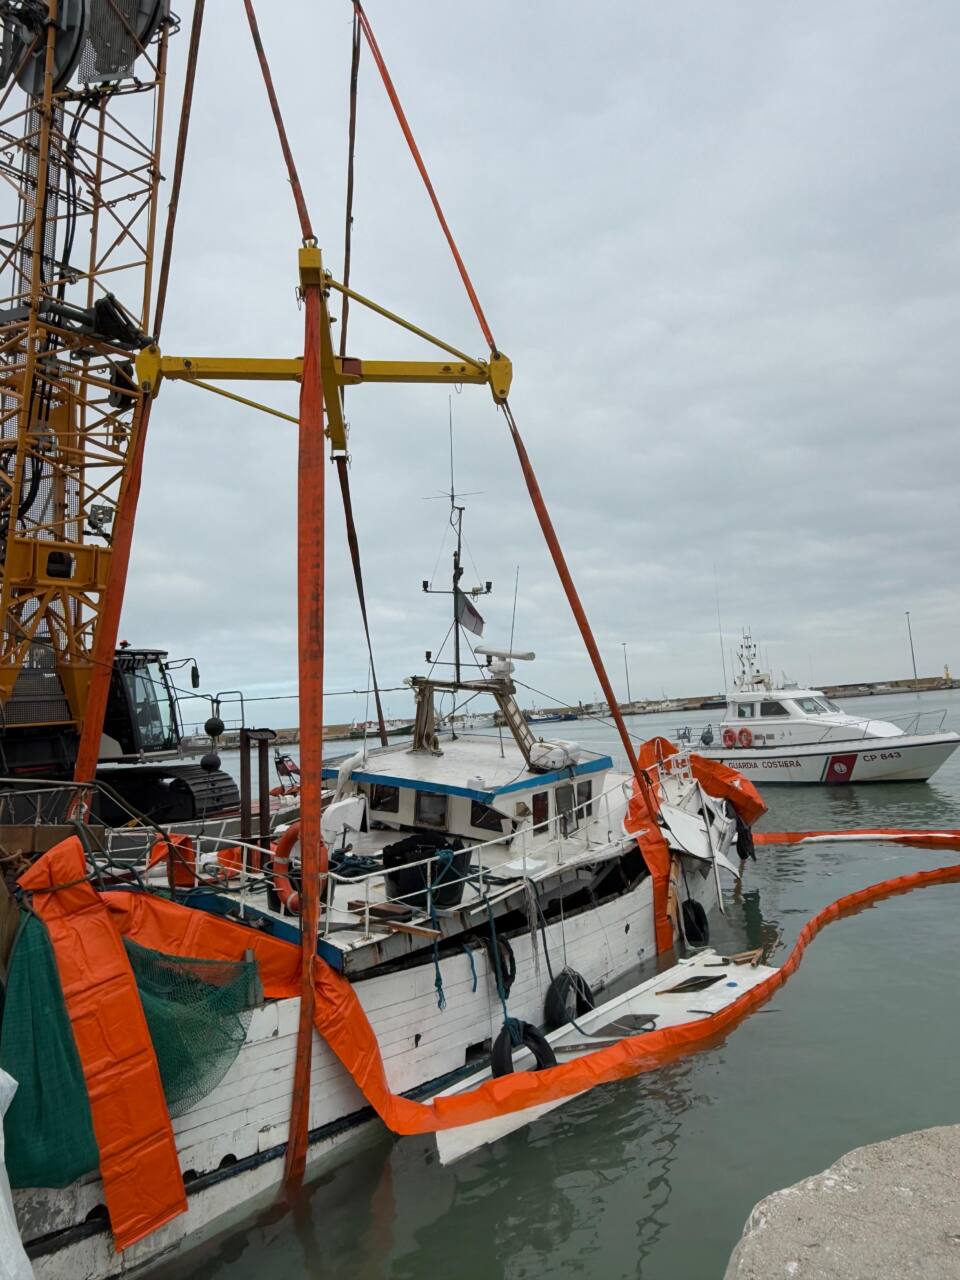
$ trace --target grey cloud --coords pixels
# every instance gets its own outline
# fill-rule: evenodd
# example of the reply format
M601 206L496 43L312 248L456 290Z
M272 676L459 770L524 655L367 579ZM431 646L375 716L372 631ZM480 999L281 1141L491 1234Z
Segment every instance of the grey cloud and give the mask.
M776 666L819 681L890 677L908 671L903 610L911 608L922 669L958 668L957 473L958 183L954 145L960 10L945 1L768 6L499 3L477 11L411 1L370 5L371 18L497 337L516 364L514 407L618 689L626 639L635 695L719 688L714 564L728 633L750 623ZM186 388L166 387L155 410L123 632L128 639L198 653L208 686L286 691L295 687L295 428ZM164 344L170 352L296 353L303 334L293 295L298 229L242 14L234 5L208 18ZM443 503L421 500L447 485L446 394L441 388L351 390L352 476L381 680L391 686L418 667L446 630L445 603L420 595L443 535ZM466 530L482 577L495 579L498 593L483 605L496 640L509 635L514 566L522 566L517 641L539 651L529 682L562 698L593 697L596 685L541 541L504 424L483 389L467 388L454 401L459 486L473 491ZM472 352L484 345L368 58L361 73L354 281L357 287ZM349 8L292 3L259 8L263 32L326 260L340 271ZM328 474L327 684L332 690L362 685L367 670L333 469ZM418 356L424 348L354 308L350 348L358 354ZM295 413L295 388L236 388ZM363 712L345 698L327 706L332 719Z

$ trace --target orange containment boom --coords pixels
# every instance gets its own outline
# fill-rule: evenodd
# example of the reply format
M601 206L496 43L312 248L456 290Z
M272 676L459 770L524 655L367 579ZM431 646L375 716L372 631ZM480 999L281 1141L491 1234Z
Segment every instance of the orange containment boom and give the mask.
M186 1195L155 1053L123 942L102 899L89 883L83 847L76 836L55 846L19 879L21 888L32 894L32 906L50 935L63 994L85 1080L100 1159L100 1171L116 1247L119 1252L187 1210Z
M154 1055L144 1044L146 1028L120 940L121 933L143 946L174 956L237 960L255 954L265 995L276 1000L299 995L301 980L300 948L214 915L146 893L119 890L97 895L87 880L80 841L72 837L43 856L20 880L49 928L89 1091L107 1201L118 1249L134 1242L186 1208ZM391 1092L375 1035L350 983L316 956L314 961L315 1027L389 1129L406 1136L480 1122L569 1097L601 1084L652 1070L676 1058L710 1046L771 997L797 969L807 945L828 924L885 898L938 884L960 882L960 865L950 865L886 880L836 900L806 923L783 966L718 1013L687 1023L631 1037L552 1068L491 1079L469 1092L420 1103ZM915 844L927 833L912 832Z
M481 1121L561 1099L604 1083L652 1070L680 1056L708 1047L771 997L797 969L807 944L829 923L885 898L936 884L960 882L960 864L891 879L843 897L822 910L806 924L782 968L718 1013L692 1022L626 1038L614 1044L547 1070L516 1073L488 1081L472 1091L420 1103L393 1093L388 1084L379 1045L351 984L317 957L315 968L315 1027L389 1129L401 1135L421 1134ZM296 995L299 990L299 948L222 919L146 894L118 891L103 895L120 929L141 945L173 954L235 960L252 948L259 964L265 995L271 999Z
M916 847L960 849L960 829L926 830L917 830L894 828L862 828L837 831L770 832L754 833L755 845L771 845L805 843L861 842L865 841L899 843Z

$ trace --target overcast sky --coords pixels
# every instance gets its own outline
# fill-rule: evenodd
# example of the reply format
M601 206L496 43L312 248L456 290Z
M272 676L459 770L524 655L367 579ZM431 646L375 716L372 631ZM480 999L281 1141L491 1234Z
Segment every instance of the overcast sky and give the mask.
M748 625L777 672L815 683L909 675L905 610L911 610L920 674L960 669L958 570L957 330L960 325L960 169L958 158L960 7L950 0L772 5L768 1L580 4L543 0L458 6L433 0L369 0L368 13L499 344L515 362L512 404L618 692L627 641L634 698L721 688L716 582L728 649ZM165 385L153 414L122 635L200 659L204 688L286 693L296 689L296 428L188 387ZM208 4L163 345L168 354L294 355L302 351L302 317L294 303L298 226L240 0ZM381 683L396 686L445 635L447 599L422 596L421 579L450 571L444 502L424 500L448 485L447 389L367 387L348 393L353 491ZM597 687L536 525L505 424L484 387L453 396L457 486L469 492L466 532L477 571L497 589L482 605L490 644L508 642L515 570L520 572L515 644L538 654L522 678L561 699L593 699ZM353 285L478 356L485 346L367 50L360 75ZM345 0L260 2L261 29L327 266L341 271L351 10ZM327 689L364 687L366 660L334 471L328 469ZM420 343L353 309L350 348L357 356L431 358ZM172 45L171 147L189 22ZM295 413L295 387L234 387ZM329 698L328 720L363 715L363 699ZM295 724L294 704L258 709L256 720ZM403 693L386 696L388 713L410 709Z

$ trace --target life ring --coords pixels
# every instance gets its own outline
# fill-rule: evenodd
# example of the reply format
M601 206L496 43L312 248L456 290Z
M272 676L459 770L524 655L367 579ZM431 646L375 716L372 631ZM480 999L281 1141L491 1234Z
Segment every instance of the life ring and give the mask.
M551 983L546 996L544 1008L544 1022L550 1030L554 1030L580 1016L584 1015L595 1007L595 998L589 985L580 974L569 968L564 968Z
M293 851L299 841L301 824L297 821L291 824L280 836L272 853L271 866L274 888L283 906L292 914L299 914L301 910L301 895L299 890L295 888L290 878L290 863ZM321 902L324 896L325 883L328 864L326 845L321 841L320 874L318 888L318 895Z
M723 746L727 748L731 748L735 746L736 740L736 732L731 728L724 728L722 735Z
M543 1034L534 1025L521 1021L516 1024L521 1043L533 1054L536 1062L535 1070L540 1070L557 1065L556 1055ZM514 1044L510 1027L506 1021L491 1050L491 1075L496 1078L513 1073L513 1052Z
M282 833L273 852L271 866L274 888L283 907L293 914L299 914L301 909L300 892L293 887L290 878L290 862L293 851L299 841L300 823L295 821Z
M742 727L739 731L737 737L738 744L742 747L746 748L752 746L753 736L751 730L746 727Z

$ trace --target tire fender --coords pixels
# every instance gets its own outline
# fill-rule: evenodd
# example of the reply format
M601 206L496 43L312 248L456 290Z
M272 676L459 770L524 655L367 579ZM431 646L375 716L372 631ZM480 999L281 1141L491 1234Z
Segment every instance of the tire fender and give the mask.
M534 1056L536 1063L535 1070L540 1070L557 1065L557 1060L553 1050L543 1034L536 1027L526 1022L519 1022L518 1026L521 1042ZM513 1073L513 1050L514 1046L510 1028L505 1022L493 1045L491 1052L491 1070L495 1079Z
M582 975L569 968L565 968L551 982L546 995L544 1007L544 1021L549 1030L554 1030L570 1021L572 1017L580 1017L594 1008L596 1003L592 990Z
M749 858L756 861L755 844L751 828L740 815L735 813L736 825L736 839L738 856L742 862Z
M688 898L683 901L681 909L682 915L683 933L686 940L690 945L699 946L706 945L709 941L710 934L708 918L703 905L695 899Z

